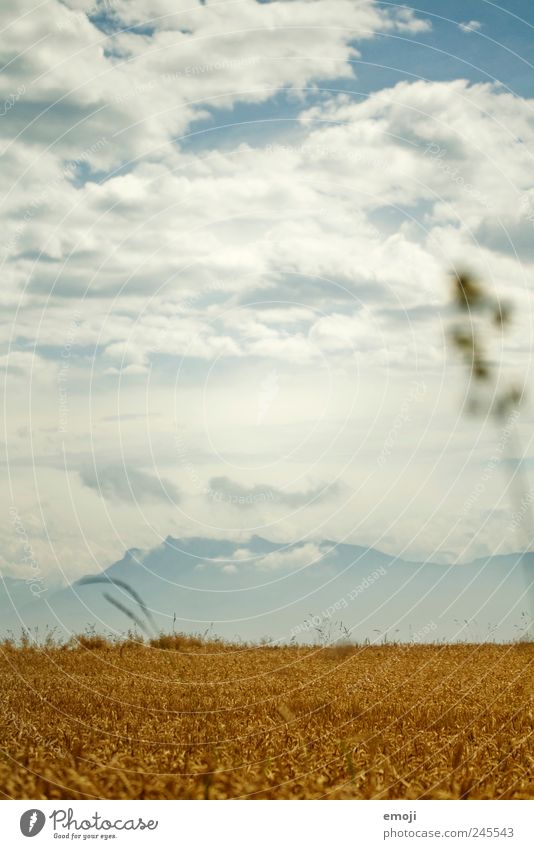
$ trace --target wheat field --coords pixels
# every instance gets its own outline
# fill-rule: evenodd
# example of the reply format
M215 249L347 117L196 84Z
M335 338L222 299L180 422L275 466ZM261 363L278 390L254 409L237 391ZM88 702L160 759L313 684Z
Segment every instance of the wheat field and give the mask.
M118 644L87 637L63 647L2 644L0 654L1 732L0 793L3 799L133 799L307 799L534 798L533 718L534 714L533 644L297 647L243 646L168 636L145 645L129 639Z

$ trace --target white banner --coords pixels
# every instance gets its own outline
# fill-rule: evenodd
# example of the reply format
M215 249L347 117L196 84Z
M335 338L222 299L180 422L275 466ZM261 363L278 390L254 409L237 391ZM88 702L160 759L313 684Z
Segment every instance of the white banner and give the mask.
M335 847L360 848L418 846L424 849L431 847L502 847L506 849L531 849L534 845L534 801L421 801L415 802L373 801L301 801L245 801L213 802L203 813L200 807L209 803L190 801L25 801L0 802L0 841L7 849L24 846L45 847L68 844L128 847L185 847L192 849L279 849L283 847Z

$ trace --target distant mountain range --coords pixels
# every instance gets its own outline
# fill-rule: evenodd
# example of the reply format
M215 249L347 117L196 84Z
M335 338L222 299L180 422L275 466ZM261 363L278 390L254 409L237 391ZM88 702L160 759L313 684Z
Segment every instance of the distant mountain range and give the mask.
M90 630L106 634L120 634L135 626L153 635L160 630L205 633L233 640L317 641L348 638L360 641L510 640L520 638L529 630L533 603L534 553L490 557L465 564L444 565L410 562L367 548L328 541L278 544L254 535L247 543L205 538L168 539L160 546L148 551L128 550L123 558L98 575L90 575L64 588L34 587L35 596L27 581L6 577L0 580L0 634L19 633L23 627L39 631L39 637L53 627L58 636Z

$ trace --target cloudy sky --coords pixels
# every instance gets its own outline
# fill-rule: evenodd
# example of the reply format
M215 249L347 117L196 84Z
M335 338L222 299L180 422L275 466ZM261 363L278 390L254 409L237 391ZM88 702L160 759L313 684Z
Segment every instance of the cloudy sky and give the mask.
M514 306L512 327L495 342L495 359L506 378L530 384L534 247L534 13L528 0L508 0L505 10L485 0L420 0L416 8L370 0L107 0L4 0L0 9L2 80L0 103L1 207L1 358L4 388L3 491L0 567L4 574L23 574L29 549L45 574L72 578L105 567L130 547L153 548L168 535L247 539L253 532L277 541L343 540L410 557L447 561L518 549L517 523L505 489L507 461L521 451L530 470L533 399L525 402L518 420L518 439L505 446L492 424L464 415L466 375L445 342L451 311L448 271L465 264L486 281L487 288Z

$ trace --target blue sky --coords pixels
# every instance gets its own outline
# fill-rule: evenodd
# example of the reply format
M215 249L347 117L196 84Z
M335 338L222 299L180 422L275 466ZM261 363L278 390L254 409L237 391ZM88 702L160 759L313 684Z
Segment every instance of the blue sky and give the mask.
M377 64L394 65L401 69L397 79L410 74L432 80L442 80L464 77L474 82L499 81L514 91L527 97L532 95L532 65L534 61L533 32L534 16L531 4L524 2L506 3L506 7L480 1L464 2L421 2L412 7L420 10L432 23L432 30L419 39L398 39L393 48L387 37L372 45L370 61ZM458 28L458 23L468 23L475 20L481 24L480 29L467 33ZM371 82L372 89L395 82L395 76L385 76ZM393 54L395 62L390 61Z
M527 3L421 3L418 7L351 0L214 1L110 0L106 3L9 1L1 8L3 83L0 134L2 157L2 317L0 345L5 377L4 451L6 511L13 504L24 521L43 571L64 580L106 566L130 547L155 548L166 536L211 536L241 541L256 533L281 542L332 539L376 547L393 554L451 562L528 546L529 529L514 525L506 484L510 445L491 463L499 436L491 422L464 416L465 374L445 342L452 315L447 275L456 264L468 264L496 295L514 304L514 324L491 349L503 383L530 381L532 341L532 231L534 216L533 12ZM8 575L25 571L21 541L8 525L0 539L0 564ZM532 410L527 402L516 420L522 453L531 461ZM224 497L213 498L213 481L224 482ZM251 494L245 510L231 493Z

